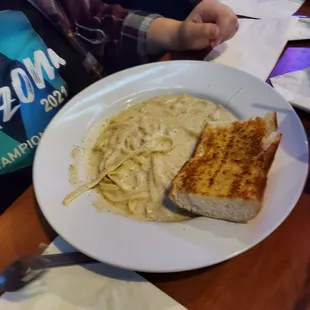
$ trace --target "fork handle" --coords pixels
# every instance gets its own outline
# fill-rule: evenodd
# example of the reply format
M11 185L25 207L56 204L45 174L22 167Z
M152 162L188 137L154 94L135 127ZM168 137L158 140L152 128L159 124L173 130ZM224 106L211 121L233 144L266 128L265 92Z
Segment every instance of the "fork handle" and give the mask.
M79 252L72 252L70 253L66 253L54 254L38 256L31 257L27 259L29 265L32 270L42 270L52 268L68 266L77 265L89 264L93 263L97 263L97 261Z

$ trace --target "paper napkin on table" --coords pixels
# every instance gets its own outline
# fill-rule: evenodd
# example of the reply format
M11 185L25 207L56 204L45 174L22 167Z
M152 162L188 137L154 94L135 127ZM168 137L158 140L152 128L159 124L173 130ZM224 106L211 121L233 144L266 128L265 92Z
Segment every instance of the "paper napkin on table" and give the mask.
M289 32L297 21L297 18L288 17L290 18L253 20L254 19L239 19L239 30L235 36L230 40L214 48L207 56L204 60L220 63L240 69L253 75L264 81L268 78L287 42Z
M0 310L92 310L187 310L174 300L136 273L132 271L123 270L99 263L83 266L75 266L52 269L44 274L44 275L21 290L17 292L3 294L0 299ZM54 253L74 251L75 250L62 239L59 236L49 247L46 252L50 254Z
M290 16L296 12L306 0L221 0L219 1L228 6L233 10L236 15L258 18L273 18L286 17Z
M297 22L292 22L291 26L289 30L288 39L289 41L300 40L306 40L310 39L310 19L308 18L297 18Z
M292 72L282 75L271 78L271 82L274 88L281 94L294 106L307 111L310 112L310 67L302 70Z

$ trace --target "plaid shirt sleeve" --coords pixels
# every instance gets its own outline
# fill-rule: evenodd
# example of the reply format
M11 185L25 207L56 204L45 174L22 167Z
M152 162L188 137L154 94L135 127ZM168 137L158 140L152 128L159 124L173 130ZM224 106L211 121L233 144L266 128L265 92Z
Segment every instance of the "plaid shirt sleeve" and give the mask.
M112 73L119 70L144 63L157 60L161 55L156 55L155 46L150 46L147 42L147 31L149 26L154 19L160 17L160 15L150 14L140 11L130 11L118 5L109 5L99 0L27 0L34 5L67 35L74 48L85 58L85 66L91 68L97 61L105 73Z
M91 12L91 19L94 19L94 24L96 28L102 30L105 38L101 44L89 46L90 51L99 61L103 67L105 72L109 74L127 68L148 62L154 61L159 59L161 55L158 51L154 50L147 42L147 32L149 27L153 20L162 16L154 14L150 14L140 11L131 11L124 9L118 5L108 5L101 2L99 6L94 5L95 3L99 4L97 0L91 0L89 4L93 5Z
M147 42L147 31L149 27L153 20L162 16L155 14L148 14L142 11L131 11L127 16L124 21L121 33L121 44L120 49L125 58L125 62L128 62L126 66L132 66L138 64L150 62L157 58L160 53L160 51L156 45L151 46L149 42ZM130 55L133 57L129 59L125 55Z

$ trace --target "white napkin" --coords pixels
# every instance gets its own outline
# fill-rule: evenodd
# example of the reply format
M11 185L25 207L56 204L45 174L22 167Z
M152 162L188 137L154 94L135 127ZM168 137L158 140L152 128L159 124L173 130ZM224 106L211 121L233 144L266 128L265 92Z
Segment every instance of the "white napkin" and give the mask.
M102 264L91 264L84 267L78 266L67 267L52 269L37 280L33 282L20 291L13 293L4 293L0 299L0 309L3 310L110 310L186 310L186 309L135 272L123 270ZM54 253L74 251L75 250L62 239L59 236L49 247L46 252L49 254Z
M281 94L294 106L307 111L310 112L310 67L302 70L292 72L282 75L271 78L271 82L274 88Z
M289 30L288 39L289 41L300 40L305 40L310 39L310 19L308 18L299 18L298 17L297 22L292 22L292 24Z
M239 30L235 36L230 40L214 48L207 56L204 60L220 63L240 69L253 75L264 81L268 78L288 40L289 32L298 19L290 17L288 18L255 20L249 19L239 19Z
M258 18L273 18L286 17L290 16L296 12L306 0L219 0L228 6L233 10L235 14L243 16Z

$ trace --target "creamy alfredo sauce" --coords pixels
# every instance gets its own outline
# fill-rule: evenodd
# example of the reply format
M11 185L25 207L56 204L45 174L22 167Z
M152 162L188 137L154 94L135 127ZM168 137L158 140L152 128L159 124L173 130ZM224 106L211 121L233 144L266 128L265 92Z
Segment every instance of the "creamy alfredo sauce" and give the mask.
M94 148L91 154L91 166L96 167L98 175L102 177L95 187L105 200L111 203L113 207L125 214L142 220L165 221L180 221L190 217L176 207L167 197L167 192L173 179L186 161L191 157L199 137L207 121L227 121L236 119L233 115L221 106L216 105L209 101L184 95L174 95L154 98L130 107L109 121L99 134Z

